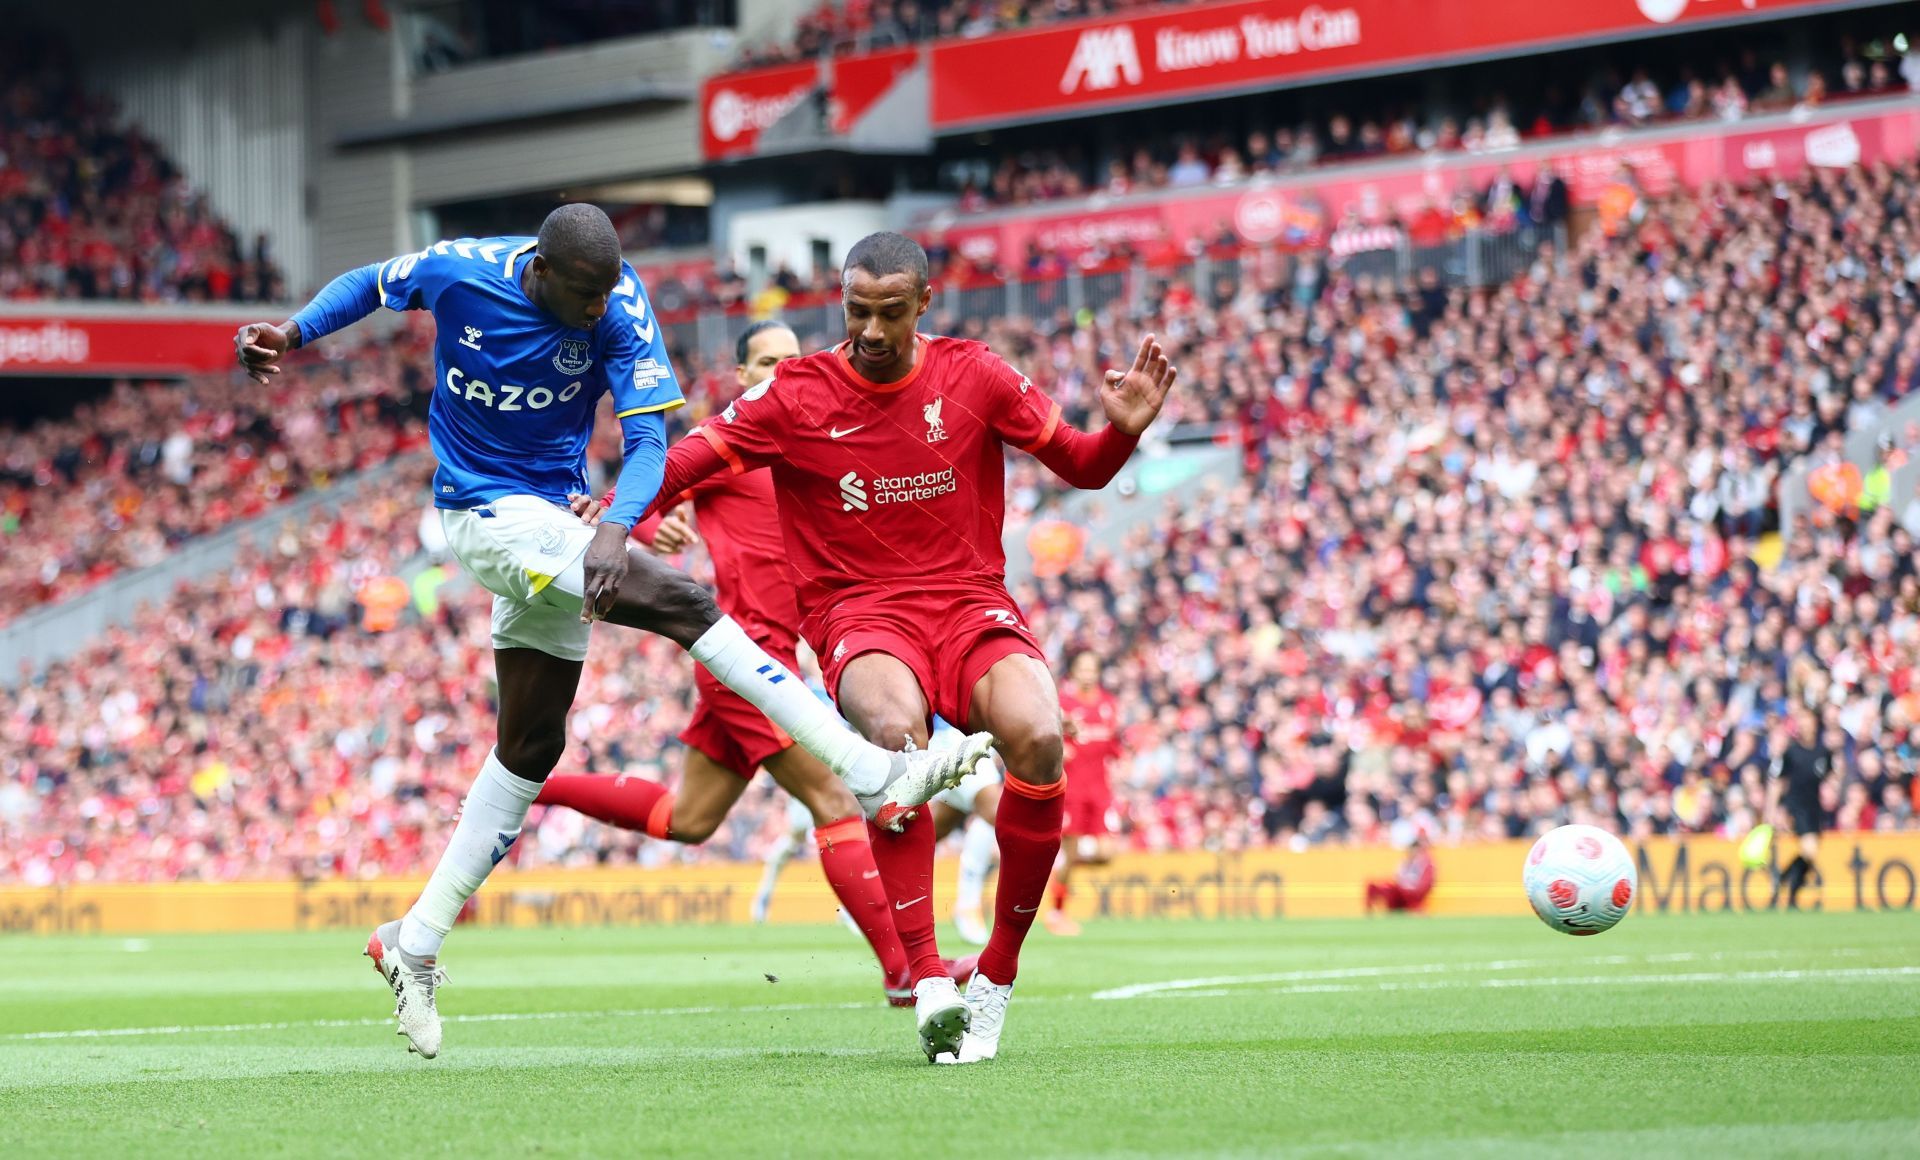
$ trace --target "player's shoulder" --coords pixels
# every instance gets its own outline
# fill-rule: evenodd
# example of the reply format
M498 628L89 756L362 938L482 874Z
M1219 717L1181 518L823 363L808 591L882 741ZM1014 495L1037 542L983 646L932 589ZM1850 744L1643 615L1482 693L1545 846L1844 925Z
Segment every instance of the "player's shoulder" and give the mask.
M504 279L512 276L514 263L536 243L532 237L503 236L499 237L446 239L432 244L415 253L397 256L382 265L379 275L383 290L403 286L439 289L461 282Z
M946 368L948 378L984 384L1002 384L1019 387L1023 391L1031 387L1029 380L983 342L974 339L926 334L924 340L930 357Z

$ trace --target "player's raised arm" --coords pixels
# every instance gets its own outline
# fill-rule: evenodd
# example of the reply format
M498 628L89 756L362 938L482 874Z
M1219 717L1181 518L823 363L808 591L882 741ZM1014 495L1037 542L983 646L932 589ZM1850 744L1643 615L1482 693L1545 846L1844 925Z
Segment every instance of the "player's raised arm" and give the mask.
M1070 486L1092 490L1107 486L1132 454L1139 437L1160 413L1178 375L1152 334L1144 336L1131 369L1106 371L1100 397L1109 424L1097 433L1085 433L1062 421L1061 408L1032 386L1030 381L1007 368L1018 386L1005 386L997 425L1003 440L1033 455Z
M334 279L289 320L282 324L258 323L243 325L234 338L239 362L253 380L263 384L280 371L279 361L287 352L372 314L382 304L379 286L380 263L353 269Z

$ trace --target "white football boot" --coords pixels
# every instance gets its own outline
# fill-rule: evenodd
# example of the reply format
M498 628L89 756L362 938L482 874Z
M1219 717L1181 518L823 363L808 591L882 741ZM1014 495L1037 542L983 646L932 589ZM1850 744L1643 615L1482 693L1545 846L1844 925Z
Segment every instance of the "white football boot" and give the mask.
M980 907L963 908L956 906L951 918L960 938L973 946L985 946L989 939L989 930Z
M959 1052L950 1060L935 1060L939 1063L967 1064L991 1060L995 1058L1013 988L1013 984L1001 985L993 983L982 973L976 971L968 986L965 998L972 1016Z
M409 1050L431 1060L437 1055L442 1039L442 1022L437 1010L435 994L438 986L446 982L445 973L439 969L435 957L408 955L399 946L401 920L393 920L378 927L372 934L364 951L393 991L398 1033L408 1038Z
M939 794L958 785L974 768L976 763L991 752L996 742L991 733L982 732L967 735L955 748L944 750L919 750L909 738L906 750L894 754L893 764L885 785L872 793L854 795L866 817L886 829L900 831L924 804Z
M940 975L921 980L913 989L917 1025L920 1043L930 1062L938 1062L941 1055L958 1057L972 1017L969 1006L950 976Z

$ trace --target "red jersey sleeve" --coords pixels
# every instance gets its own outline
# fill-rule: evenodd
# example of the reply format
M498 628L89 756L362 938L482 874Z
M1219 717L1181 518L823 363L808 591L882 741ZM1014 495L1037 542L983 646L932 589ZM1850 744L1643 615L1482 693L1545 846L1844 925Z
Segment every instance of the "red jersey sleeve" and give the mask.
M982 377L988 396L986 413L1002 441L1034 456L1069 485L1085 489L1100 489L1113 479L1137 445L1137 437L1125 435L1110 425L1091 436L1062 421L1062 408L1031 383L1030 379L982 348L979 357L987 372Z
M723 471L739 475L783 457L781 433L785 431L786 411L783 392L777 389L778 376L752 388L728 405L720 414L702 423L669 450L662 485L649 514L668 511L712 475Z

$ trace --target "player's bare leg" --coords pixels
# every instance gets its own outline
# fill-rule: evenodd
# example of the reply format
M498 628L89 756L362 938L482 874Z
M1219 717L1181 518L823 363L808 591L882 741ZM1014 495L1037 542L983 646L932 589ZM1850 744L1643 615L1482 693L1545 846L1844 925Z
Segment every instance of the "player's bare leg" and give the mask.
M813 827L811 813L802 810L798 817L791 817L788 829L776 841L766 854L763 876L752 903L751 913L755 923L763 923L767 921L773 894L781 872L794 855L804 848Z
M934 930L932 859L935 836L931 812L922 808L897 834L876 825L869 826L874 858L893 906L892 917L908 956L920 1042L930 1061L945 1055L956 1058L972 1015L940 956ZM872 651L851 659L841 674L837 695L840 710L857 729L874 744L927 749L930 711L926 697L911 669L895 657Z
M982 786L974 797L972 815L965 814L940 801L935 802L936 831L941 840L954 830L964 826L953 915L956 931L963 940L975 946L984 946L990 937L982 905L986 880L997 860L997 840L994 824L1001 792L1000 784Z
M1058 697L1050 671L1039 659L1025 655L1010 655L995 663L974 687L970 722L991 722L1006 769L996 826L1001 857L993 929L967 993L973 1021L955 1062L968 1063L995 1058L1015 980L1021 946L1044 901L1048 879L1060 847L1063 818L1063 739Z
M1067 914L1073 871L1077 866L1102 866L1110 863L1113 855L1112 839L1105 835L1072 835L1063 839L1062 851L1051 893L1050 905L1043 915L1043 924L1055 935L1071 937L1081 934L1081 925Z
M396 1018L412 1049L430 1059L438 1053L442 1031L436 998L439 949L464 905L518 839L524 819L543 782L566 749L565 725L582 668L581 663L523 647L494 651L500 704L495 746L465 798L458 823L422 894L402 920L385 924L370 937L367 952L396 995Z
M600 616L608 621L662 635L682 646L720 681L748 701L841 778L855 794L863 811L884 821L958 783L992 745L992 737L977 733L955 750L939 753L894 751L848 732L838 718L793 674L751 640L732 618L723 615L709 592L690 577L642 551L629 548L627 570Z

